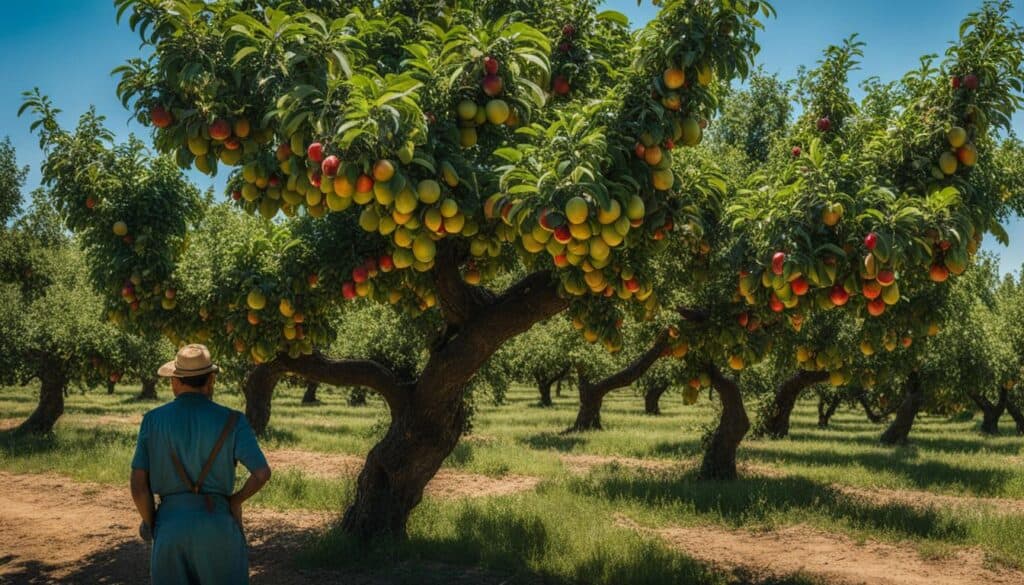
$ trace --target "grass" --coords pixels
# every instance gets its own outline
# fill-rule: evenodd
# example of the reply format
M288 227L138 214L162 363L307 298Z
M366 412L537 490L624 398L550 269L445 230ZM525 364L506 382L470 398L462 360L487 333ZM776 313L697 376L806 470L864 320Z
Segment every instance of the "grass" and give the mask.
M761 529L800 523L862 539L886 540L916 547L925 558L946 558L960 546L977 546L994 562L1024 568L1024 515L1001 515L987 510L954 510L875 503L845 495L833 485L922 490L939 494L1024 499L1024 440L1015 436L985 437L977 432L977 420L922 416L915 425L910 446L893 449L876 444L882 427L867 422L861 412L839 411L829 429L819 430L813 403L801 402L794 414L790 440L745 442L740 450L740 462L776 471L770 477L754 475L732 482L705 483L694 478L691 464L653 472L608 464L581 476L571 474L560 457L573 454L612 455L688 463L698 459L703 430L714 418L714 407L705 397L695 406L683 406L679 395L665 395L660 418L642 415L642 399L629 391L617 392L605 400L603 432L561 436L575 416L576 398L568 393L547 410L536 406L535 390L515 387L504 406L479 404L473 435L461 442L444 466L492 476L519 474L544 478L536 492L493 498L450 500L427 497L410 518L410 540L400 546L363 550L336 533L329 533L301 556L304 563L344 565L370 570L385 560L420 567L440 562L498 571L509 583L741 583L758 581L754 577L716 572L649 537L616 525L615 514L623 514L645 526L703 526ZM53 471L81 480L123 484L133 447L136 419L153 404L130 400L135 389L119 387L114 396L98 393L70 396L55 435L42 439L16 439L0 433L0 468L18 473ZM300 406L301 390L288 388L276 396L267 447L301 449L362 456L382 433L386 412L379 401L364 407L347 407L342 392L321 392L322 406ZM281 471L257 498L256 504L281 509L342 510L355 489L351 478L330 479L294 471ZM0 389L0 418L24 418L34 406L33 392L25 389ZM240 408L239 396L224 393L218 400ZM813 583L807 577L793 576L777 583ZM412 569L409 582L424 583Z

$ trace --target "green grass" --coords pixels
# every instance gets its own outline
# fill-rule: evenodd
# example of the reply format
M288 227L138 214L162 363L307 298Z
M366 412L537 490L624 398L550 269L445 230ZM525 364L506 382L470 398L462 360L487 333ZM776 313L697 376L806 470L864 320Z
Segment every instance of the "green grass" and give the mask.
M303 562L371 569L383 561L420 567L439 562L473 566L498 572L511 583L743 583L751 578L714 572L645 535L615 525L616 514L624 514L645 526L696 526L709 524L757 529L800 523L862 539L881 539L916 547L927 558L943 558L962 545L981 547L993 561L1024 568L1024 515L1001 516L985 510L918 509L897 504L878 504L844 495L832 484L922 490L941 494L1024 499L1024 440L1011 435L1008 420L1002 438L981 436L976 421L923 416L915 425L910 446L893 449L876 444L882 427L867 422L861 412L839 411L829 429L819 431L813 403L801 402L794 414L792 438L781 441L746 441L740 451L741 463L770 467L783 475L745 477L734 482L707 483L696 480L689 464L654 473L613 465L596 468L584 476L571 475L559 456L578 454L617 455L691 464L700 456L700 437L715 415L705 396L697 406L684 407L678 394L663 397L661 417L642 415L642 399L625 390L608 397L602 414L606 431L579 435L560 435L575 417L575 393L555 399L555 408L539 409L533 389L514 388L504 406L479 404L473 435L462 442L444 465L486 475L522 474L544 478L537 491L511 496L454 501L427 497L412 516L408 543L364 551L335 532L327 535L302 556ZM69 396L64 418L51 438L17 440L0 434L0 469L22 472L54 471L82 480L124 483L134 440L134 418L153 405L131 401L133 389L125 387L112 396L101 393ZM301 406L299 389L285 389L276 397L267 448L293 448L363 456L382 432L386 411L377 400L364 407L348 407L341 392L321 392L321 407ZM352 479L327 479L295 471L279 472L255 503L281 509L342 510L353 495ZM0 389L0 418L25 417L35 405L31 391L24 389ZM217 399L240 408L239 396L223 393ZM803 577L793 577L786 583L812 583ZM424 583L412 569L408 582Z

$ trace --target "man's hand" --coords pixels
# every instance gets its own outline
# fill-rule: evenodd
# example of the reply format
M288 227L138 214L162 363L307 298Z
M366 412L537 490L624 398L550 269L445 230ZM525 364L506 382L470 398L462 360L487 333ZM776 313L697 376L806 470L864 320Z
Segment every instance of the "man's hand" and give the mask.
M242 509L242 499L238 497L238 493L229 498L229 503L231 515L232 515L240 527L244 529Z

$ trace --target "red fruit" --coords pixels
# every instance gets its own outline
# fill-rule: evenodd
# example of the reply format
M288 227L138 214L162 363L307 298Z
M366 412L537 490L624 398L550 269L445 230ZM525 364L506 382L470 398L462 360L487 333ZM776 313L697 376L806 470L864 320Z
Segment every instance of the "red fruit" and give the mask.
M238 150L241 146L241 142L238 138L234 137L230 137L224 141L224 147L228 150Z
M635 147L634 151L637 157L643 159L646 152L646 148L643 144L638 142Z
M802 152L802 151L801 147L797 146L795 146L791 149L791 153L793 157L797 157L801 156Z
M163 129L169 127L173 122L173 117L171 113L163 107L158 105L153 108L150 112L151 121L155 127Z
M338 172L340 165L340 160L336 155L332 155L325 158L321 164L321 168L323 175L330 177L334 177Z
M554 79L552 87L555 94L560 96L564 96L570 93L571 88L569 83L564 76L559 75Z
M831 123L830 119L826 116L818 119L817 124L817 129L822 132L828 132L831 128Z
M568 226L564 225L555 229L553 235L558 243L565 244L571 241L572 237L571 233Z
M772 266L772 270L775 275L782 275L784 270L783 266L786 258L785 252L776 252L773 256L771 266Z
M868 280L863 283L862 288L862 292L864 297L870 300L876 299L881 295L882 287L876 280Z
M489 56L484 58L483 64L485 72L489 75L493 75L497 73L499 69L499 63L494 57Z
M772 292L770 300L769 305L772 311L777 312L781 312L785 309L784 305L774 292Z
M218 119L211 124L209 130L210 138L220 141L224 141L231 136L231 125L226 120Z
M740 314L737 318L737 320L740 326L746 328L749 322L749 314L746 312Z
M307 283L310 288L317 288L319 281L319 275L316 273L312 273L307 276Z
M864 241L865 246L869 251L873 251L877 245L878 237L876 233L872 232L865 236Z
M94 208L96 204L96 200L90 196L86 200L85 205L88 209L92 209Z
M809 289L809 285L806 279L801 276L791 282L790 285L791 290L795 295L800 296L806 295Z
M553 260L556 267L563 268L568 266L569 264L566 254L559 254L554 256Z
M376 276L378 273L378 267L377 260L373 257L365 259L364 266L368 273L371 278Z
M878 283L884 287L892 285L895 281L895 277L894 273L890 270L881 270L878 274L876 279Z
M132 285L127 285L122 288L121 292L121 296L127 298L131 298L134 294L134 289Z
M117 373L111 373L109 377L109 381L112 383L116 383L120 381L121 377L121 374Z
M322 174L318 169L309 177L310 184L316 187L320 187L322 183Z
M565 24L562 30L563 37L568 37L570 38L574 36L576 32L576 27L572 24Z
M492 74L484 77L482 84L482 88L485 94L491 97L495 97L501 94L503 90L503 79L497 75Z
M667 139L664 143L664 148L667 150L673 150L675 146L675 142L671 139Z
M342 284L342 295L346 300L350 300L354 299L357 295L354 282L348 281Z
M538 218L538 222L541 228L549 232L555 231L550 222L550 214L552 213L550 209L544 208L540 213Z
M629 291L634 293L640 290L640 284L636 278L632 278L624 282L625 286Z
M830 292L830 298L833 304L837 306L843 306L849 301L849 294L842 285L837 284L833 286Z
M883 299L879 298L871 301L867 304L867 309L870 315L876 317L882 315L885 311L886 305Z
M976 90L979 86L979 78L974 74L967 74L963 79L963 86L967 89L972 90Z
M308 158L314 162L319 163L324 159L323 150L323 145L319 142L314 142L309 145L307 150L307 154Z
M134 313L134 311L138 311L140 307L140 304L138 300L134 301L130 304L130 308Z
M268 186L274 188L281 186L281 179L277 175L273 175L268 178Z
M700 379L695 377L696 378L691 378L688 383L691 388L696 389L700 389L701 385L701 383Z
M572 48L572 44L568 42L564 42L559 45L559 51L563 53L567 53L570 52Z
M902 338L901 342L904 348L909 348L912 344L913 340L911 337L907 336Z
M931 280L937 283L945 282L949 276L949 270L942 264L936 263L931 266L929 274Z
M950 81L951 87L954 89L959 89L961 86L961 78L957 76L951 76Z
M380 256L378 263L379 267L382 272L390 272L394 267L393 256L386 254Z
M280 161L284 161L292 156L292 151L288 143L282 143L277 147L276 154L276 158Z
M368 280L369 276L366 267L360 266L353 269L352 274L352 280L357 283L362 283Z
M172 288L168 288L165 292L165 297L169 299L174 299L176 296L176 289Z
M943 240L938 243L939 248L943 251L948 251L951 247L951 243L947 240Z

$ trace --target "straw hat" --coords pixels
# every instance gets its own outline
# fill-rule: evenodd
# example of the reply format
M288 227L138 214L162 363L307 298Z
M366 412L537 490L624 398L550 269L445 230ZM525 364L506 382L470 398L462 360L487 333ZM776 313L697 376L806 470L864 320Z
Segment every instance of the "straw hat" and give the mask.
M210 352L206 346L198 344L189 344L179 350L174 360L161 366L158 371L158 376L179 378L205 375L219 371L219 367L212 363Z

